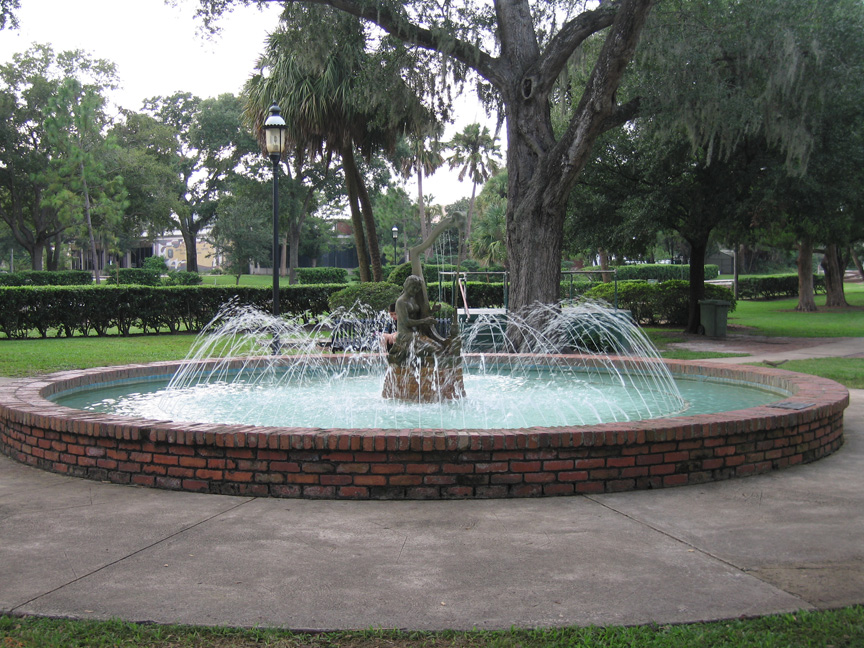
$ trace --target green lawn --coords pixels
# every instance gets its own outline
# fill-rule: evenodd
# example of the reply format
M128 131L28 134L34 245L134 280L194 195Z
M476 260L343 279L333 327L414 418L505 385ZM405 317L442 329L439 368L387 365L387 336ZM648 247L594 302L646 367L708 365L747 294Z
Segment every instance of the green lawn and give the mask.
M79 368L184 359L189 351L195 339L194 335L180 334L175 335L157 335L122 337L82 337L14 340L0 339L0 376L21 377Z
M818 359L792 360L783 363L779 368L802 373L815 375L837 381L848 388L857 389L864 389L864 358L819 358Z
M786 337L857 337L864 336L864 283L846 283L845 288L846 297L851 307L842 309L825 309L825 296L816 296L817 312L805 313L794 311L798 299L786 299L771 301L738 301L736 310L729 315L728 325L734 327L733 332L747 331L759 335Z
M833 611L803 612L752 619L678 625L651 625L636 627L600 627L527 630L452 632L412 632L377 630L313 634L296 634L282 630L211 628L130 624L117 621L105 622L77 621L26 617L22 618L0 617L0 646L7 648L251 648L256 647L285 648L560 648L858 648L864 645L864 607L856 606Z
M265 287L272 286L272 275L267 274L261 275L241 275L239 283L240 286L250 286ZM232 286L237 285L237 280L235 276L231 275L211 275L206 274L201 275L202 281L202 285L209 285ZM288 284L287 277L285 278L280 278L280 285L284 284Z

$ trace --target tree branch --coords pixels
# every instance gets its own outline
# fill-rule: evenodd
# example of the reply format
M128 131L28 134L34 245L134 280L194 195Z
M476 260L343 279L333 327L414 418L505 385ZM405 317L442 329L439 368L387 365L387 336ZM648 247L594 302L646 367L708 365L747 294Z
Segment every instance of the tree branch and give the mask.
M389 34L408 44L435 51L452 58L471 68L500 90L504 87L505 77L501 72L498 60L492 57L481 49L463 40L454 37L443 30L438 31L421 27L411 22L407 16L395 13L388 7L355 0L306 0L314 3L329 6L375 24Z
M601 132L605 132L621 126L630 121L639 115L641 105L641 98L637 97L624 104L620 104L616 106L613 112L603 123L601 127Z
M609 3L604 3L595 10L584 12L564 25L548 44L541 58L540 68L537 72L537 92L543 94L548 93L572 54L583 41L593 34L611 25L620 6L620 1Z

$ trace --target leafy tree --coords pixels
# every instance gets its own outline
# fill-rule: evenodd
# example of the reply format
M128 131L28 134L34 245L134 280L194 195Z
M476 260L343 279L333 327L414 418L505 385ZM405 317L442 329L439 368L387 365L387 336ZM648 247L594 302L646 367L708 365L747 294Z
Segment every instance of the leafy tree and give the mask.
M652 4L653 0L621 0L603 3L573 15L574 2L564 0L541 2L510 0L490 6L472 2L432 3L421 0L317 0L380 27L390 38L377 41L389 46L395 38L413 49L413 64L402 68L413 83L446 102L449 86L441 88L440 79L463 81L473 74L481 96L500 102L506 120L508 187L507 225L508 255L513 277L510 304L517 311L538 301L548 303L558 300L563 225L568 195L588 158L595 139L603 132L620 125L635 114L636 102L619 105L615 96ZM605 41L565 130L555 133L550 114L550 93L560 73L585 40L605 30ZM199 13L207 24L236 4L249 4L252 0L200 0Z
M492 136L487 127L474 123L465 127L461 133L457 133L446 146L453 151L448 160L451 169L460 168L458 178L461 183L467 177L472 181L472 189L466 221L465 241L470 240L477 185L481 185L493 174L498 170L498 164L496 159L498 155L497 137ZM460 248L460 261L465 258L465 251Z
M397 163L400 171L406 179L415 174L417 178L417 195L418 217L420 225L420 239L424 240L428 237L429 225L425 205L425 199L423 193L423 178L430 175L443 165L444 159L441 151L442 145L439 139L441 133L440 129L435 127L413 133L401 140L400 145L397 149ZM427 249L424 253L427 261L431 254L431 249Z
M46 141L52 152L52 158L44 176L48 181L43 201L57 210L60 218L76 230L75 224L83 224L89 245L95 282L100 282L100 268L94 228L98 228L103 242L111 236L111 231L120 221L125 205L126 193L122 178L106 166L108 154L115 145L102 134L108 122L103 110L105 100L93 86L83 86L75 77L63 80L48 104L45 121Z
M251 264L268 261L272 246L272 229L271 212L261 207L265 202L267 183L261 183L249 178L236 178L231 185L232 191L230 195L222 200L218 217L209 235L215 247L225 254L227 273L234 275L238 286L241 275L249 272ZM262 186L265 190L262 196Z
M68 51L57 54L48 45L34 45L24 53L14 55L11 63L0 67L0 203L0 215L15 239L30 255L33 269L42 270L47 256L47 269L57 269L60 239L72 222L67 217L74 215L67 211L61 216L58 202L47 200L50 183L55 182L51 190L55 199L64 188L57 173L65 148L53 149L45 128L52 124L57 136L62 129L59 120L71 120L59 103L61 99L61 86L65 85L62 95L69 100L75 95L74 84L88 97L77 113L79 123L85 112L95 116L102 93L117 82L113 64L103 60L93 59L79 51ZM93 131L91 135L101 137L101 133ZM52 105L60 112L51 113Z
M484 266L496 265L500 264L506 266L506 247L505 234L506 230L507 178L506 172L501 172L492 177L483 187L476 201L476 214L470 240L470 249L472 258L478 261Z
M259 152L256 142L241 123L243 105L236 96L229 94L203 100L188 93L176 93L168 97L156 97L145 102L145 111L160 123L174 130L174 154L178 160L176 182L171 185L175 189L172 225L182 233L187 252L187 271L198 272L196 240L200 232L212 223L218 212L219 200L224 196L230 181L241 172L245 157Z
M17 29L18 25L17 18L14 11L20 8L20 0L0 0L0 31L8 27L15 29Z
M678 137L682 129L707 165L741 156L743 147L761 146L765 154L760 173L751 177L759 183L765 203L758 208L764 225L768 214L772 220L770 229L777 231L776 221L783 218L789 231L796 233L799 256L799 310L813 310L811 257L814 244L822 237L836 237L839 222L851 212L848 197L846 209L830 199L833 181L819 172L828 167L840 170L826 158L825 143L837 136L825 137L835 123L860 124L862 97L854 80L862 74L862 4L856 0L817 4L809 0L722 1L678 0L664 3L654 16L656 23L649 31L642 87L655 131ZM800 192L807 185L807 197ZM825 204L837 205L826 210Z
M112 126L110 134L118 146L113 152L113 164L123 178L127 193L127 205L119 232L121 250L133 245L143 236L154 237L174 227L173 214L180 208L179 199L181 192L179 167L180 159L176 154L176 134L174 128L160 122L150 115L122 110L122 119Z

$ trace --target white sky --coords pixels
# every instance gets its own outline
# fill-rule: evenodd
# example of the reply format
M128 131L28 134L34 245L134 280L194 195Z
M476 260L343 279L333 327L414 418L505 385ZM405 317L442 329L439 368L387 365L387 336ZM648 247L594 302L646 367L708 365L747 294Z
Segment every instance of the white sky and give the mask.
M18 14L19 30L0 30L0 62L10 62L13 54L25 51L33 42L50 44L56 52L80 48L94 57L109 60L116 64L122 87L114 96L114 101L125 109L140 110L145 99L178 91L190 92L203 98L228 92L236 94L251 74L268 32L276 26L280 7L277 2L260 12L253 7L239 8L221 21L222 34L208 39L198 33L199 21L193 20L196 0L186 0L176 7L170 7L162 0L22 0ZM445 204L470 195L471 188L469 182L459 183L454 172L449 172L446 167L431 178L424 180L424 193ZM482 109L471 99L459 111L459 129L474 121L487 122ZM416 181L412 179L404 186L411 196L417 195ZM450 138L457 127L450 126L444 136Z

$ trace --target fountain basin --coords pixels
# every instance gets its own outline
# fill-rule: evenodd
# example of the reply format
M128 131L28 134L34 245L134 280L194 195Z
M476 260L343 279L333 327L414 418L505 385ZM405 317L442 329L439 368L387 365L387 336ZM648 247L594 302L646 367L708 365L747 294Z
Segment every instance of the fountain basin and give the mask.
M756 474L816 460L837 450L843 443L843 411L848 405L848 391L833 381L780 370L680 361L664 362L674 375L710 380L755 384L787 391L791 396L765 406L720 413L597 425L476 430L416 429L324 429L169 422L79 411L53 403L48 398L65 391L172 374L184 363L171 362L66 372L15 382L0 398L0 450L17 461L54 472L103 481L188 491L251 496L362 499L438 499L549 496L609 492L685 485ZM559 362L580 362L579 356L541 356ZM616 359L615 364L625 370L632 361Z

